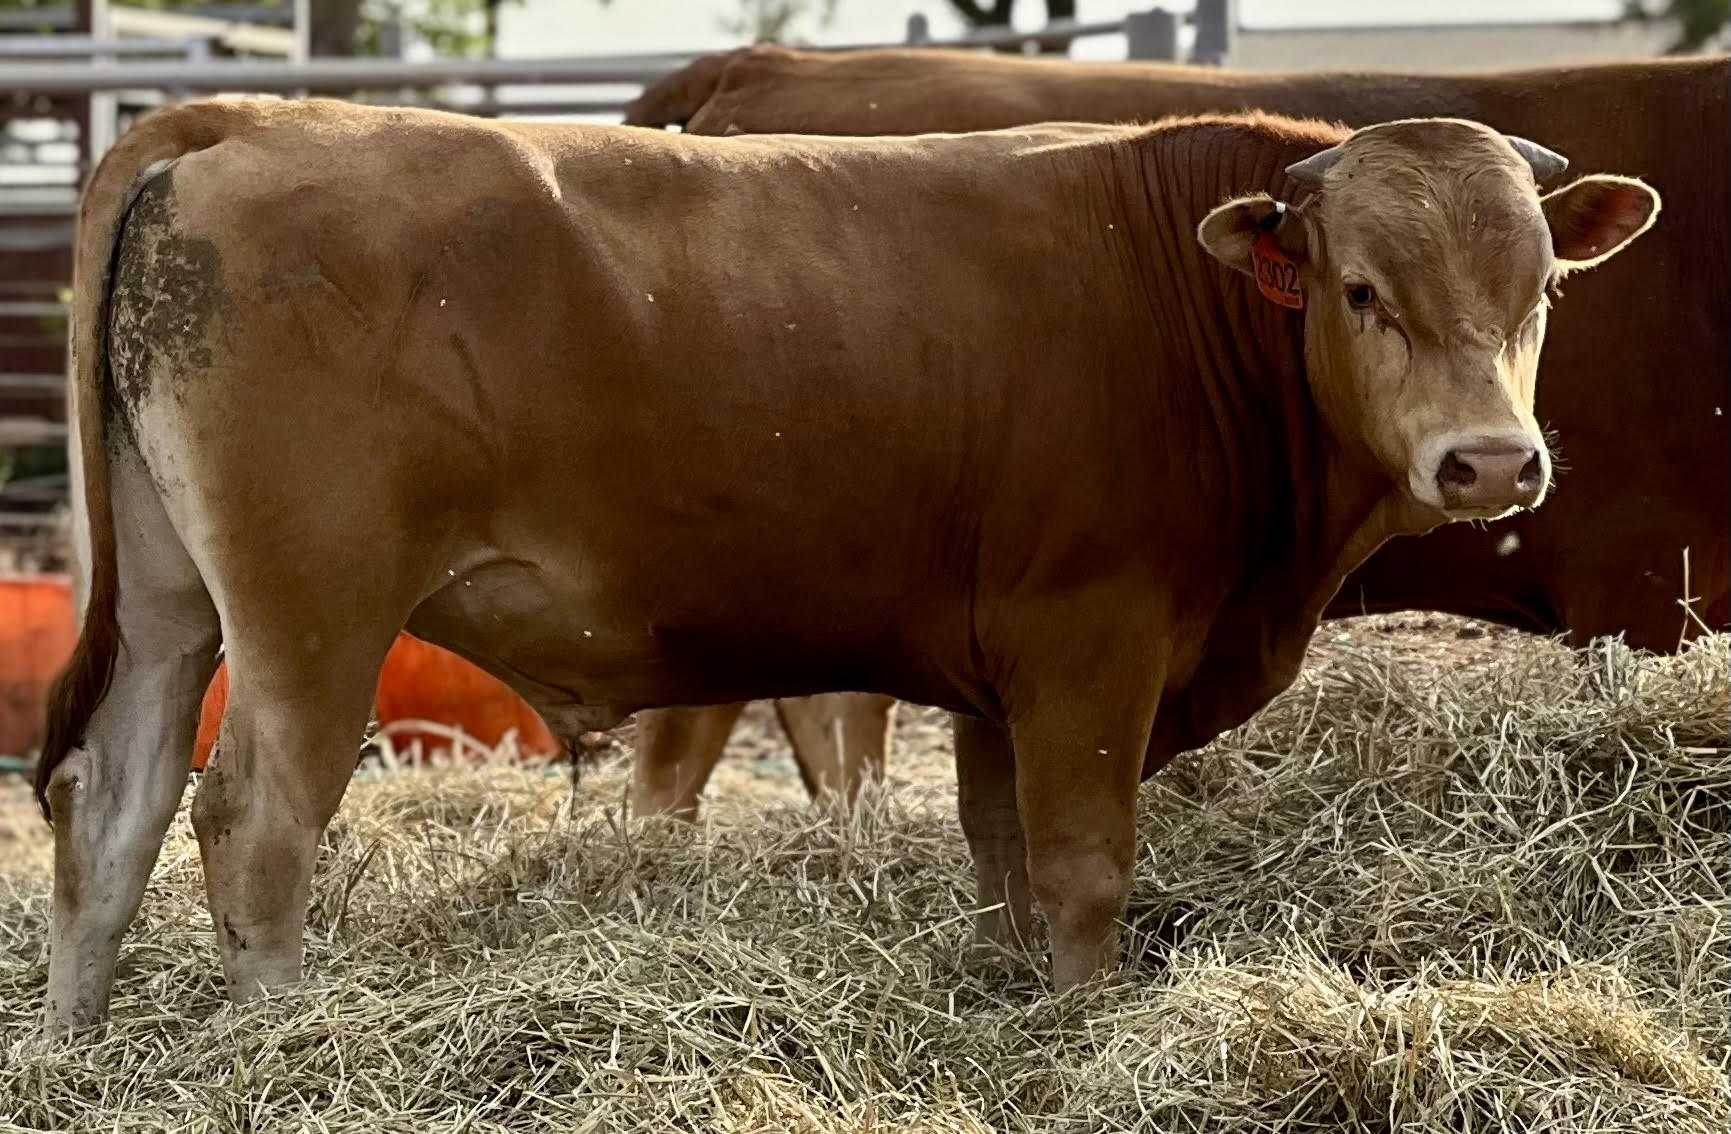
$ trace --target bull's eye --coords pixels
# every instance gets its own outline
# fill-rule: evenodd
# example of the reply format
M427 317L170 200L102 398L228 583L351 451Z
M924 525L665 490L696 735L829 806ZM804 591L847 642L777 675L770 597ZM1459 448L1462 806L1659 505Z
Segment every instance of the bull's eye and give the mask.
M1368 284L1359 283L1348 285L1345 290L1345 296L1350 307L1355 310L1366 311L1374 307L1376 300L1375 290Z

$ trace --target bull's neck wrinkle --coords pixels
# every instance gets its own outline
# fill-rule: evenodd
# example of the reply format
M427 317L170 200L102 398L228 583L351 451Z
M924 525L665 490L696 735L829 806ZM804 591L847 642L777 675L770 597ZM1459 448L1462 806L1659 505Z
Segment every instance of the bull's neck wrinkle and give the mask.
M1344 455L1325 429L1306 377L1303 313L1264 300L1251 280L1215 262L1197 241L1197 227L1210 209L1234 197L1261 191L1291 201L1295 188L1283 169L1312 150L1302 142L1249 144L1245 130L1181 128L1153 133L1114 152L1119 203L1137 237L1122 244L1130 258L1127 270L1153 334L1147 373L1141 376L1157 414L1182 417L1166 435L1189 438L1197 473L1225 491L1221 529L1240 542L1238 558L1262 594L1277 580L1281 606L1319 611L1354 562L1383 540L1389 487L1375 471Z
M1241 125L1156 131L1112 151L1106 181L1132 238L1119 243L1119 274L1133 301L1123 315L1139 324L1126 332L1146 348L1125 396L1140 401L1146 424L1179 447L1149 470L1168 485L1207 484L1207 512L1184 515L1176 532L1168 517L1152 517L1165 535L1198 539L1203 562L1221 565L1200 631L1206 636L1193 670L1168 686L1149 751L1150 767L1243 722L1296 675L1319 616L1347 573L1396 528L1401 506L1386 477L1344 452L1326 429L1306 374L1303 313L1265 301L1253 281L1218 264L1198 243L1197 228L1210 209L1232 198L1260 191L1288 201L1295 195L1283 169L1316 149L1314 141L1263 134Z

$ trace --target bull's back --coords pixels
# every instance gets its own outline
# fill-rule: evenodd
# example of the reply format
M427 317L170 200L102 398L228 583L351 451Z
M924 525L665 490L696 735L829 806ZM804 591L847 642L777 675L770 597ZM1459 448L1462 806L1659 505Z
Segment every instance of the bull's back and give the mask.
M366 530L408 570L449 559L468 587L428 616L429 635L504 670L560 675L573 643L636 627L602 663L621 691L668 679L687 694L732 695L718 679L862 687L866 674L825 670L826 657L866 657L911 634L968 640L955 624L972 551L950 535L957 516L979 512L985 478L975 466L1018 374L1043 372L1038 352L1070 351L1077 314L1060 304L1028 309L1023 291L1076 295L1050 280L1078 269L1060 220L1069 205L1016 165L1029 140L951 140L960 160L938 160L914 139L876 145L793 139L736 145L610 129L505 129L461 119L309 111L182 160L167 186L175 231L207 248L221 280L213 354L176 381L177 475L247 571L272 570L260 542L320 548ZM594 689L597 674L587 670L569 683ZM522 652L500 661L500 640Z

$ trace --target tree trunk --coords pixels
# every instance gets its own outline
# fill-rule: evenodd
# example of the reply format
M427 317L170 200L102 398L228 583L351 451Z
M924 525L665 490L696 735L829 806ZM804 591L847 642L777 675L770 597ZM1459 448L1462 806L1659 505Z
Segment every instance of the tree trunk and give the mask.
M973 29L1009 28L1015 0L990 0L989 5L980 0L949 0L951 6ZM1075 20L1078 0L1045 0L1047 23L1059 20ZM1038 52L1042 54L1067 54L1068 42L1061 39L1035 40ZM996 50L1008 53L1022 53L1021 45L1007 45Z
M310 23L309 50L312 57L353 56L356 52L360 21L359 0L309 0Z
M1059 21L1075 21L1077 8L1077 0L1046 0L1047 23ZM1063 39L1039 40L1037 46L1039 54L1049 54L1068 55L1069 42Z

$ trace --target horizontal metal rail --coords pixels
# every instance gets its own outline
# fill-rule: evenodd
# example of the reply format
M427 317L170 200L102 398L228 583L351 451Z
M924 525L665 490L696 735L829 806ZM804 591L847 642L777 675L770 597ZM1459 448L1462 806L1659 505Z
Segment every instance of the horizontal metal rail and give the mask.
M988 47L1011 46L1024 43L1057 41L1066 43L1075 39L1122 33L1125 29L1124 19L1091 22L1055 21L1039 29L1021 30L1010 28L997 28L975 31L958 38L947 40L922 40L919 45L926 47Z
M66 305L53 301L11 300L0 300L0 318L47 318L60 317L68 314Z
M51 531L60 528L64 522L52 514L44 512L0 511L0 530L15 531Z
M166 56L185 57L189 51L196 51L208 46L208 40L196 38L101 38L83 35L55 35L51 36L0 36L0 58L42 59L63 57L86 58L93 56Z
M293 21L292 5L224 4L219 3L177 6L176 12L192 16L234 22L287 26ZM0 30L73 27L76 23L76 13L71 2L54 6L0 9Z
M0 373L0 392L51 393L60 394L65 392L66 378L61 374L30 374Z
M0 216L10 217L27 216L56 216L67 217L75 214L78 202L78 192L76 186L42 185L0 185Z
M44 224L28 227L12 227L0 228L0 252L39 252L70 247L73 240L73 227L69 224Z
M626 102L619 99L581 99L517 102L500 99L492 102L473 101L434 101L404 105L418 105L481 117L538 117L568 115L621 115Z
M498 59L447 59L419 62L392 62L368 59L320 59L304 64L250 61L191 63L35 63L0 66L0 89L43 94L154 88L203 92L240 91L264 93L434 87L446 84L643 84L671 70L688 56L644 55L609 58Z
M67 437L67 426L63 423L42 420L13 418L0 420L0 445L47 445L64 443Z

